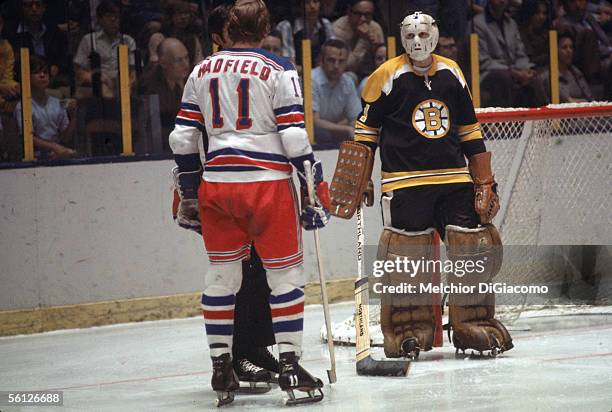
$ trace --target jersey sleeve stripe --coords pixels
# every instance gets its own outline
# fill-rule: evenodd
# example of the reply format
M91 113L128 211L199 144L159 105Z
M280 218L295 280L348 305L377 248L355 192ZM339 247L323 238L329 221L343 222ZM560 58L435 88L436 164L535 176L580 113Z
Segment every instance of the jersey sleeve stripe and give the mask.
M368 135L366 135L356 132L354 136L354 140L358 142L370 142L377 143L378 141L378 136Z
M183 118L186 119L196 120L202 123L203 123L203 117L201 113L199 112L183 110L181 110L177 113L177 117Z
M304 122L299 122L301 123L295 123L283 125L278 125L277 130L279 132L287 129L291 127L305 128L305 126Z
M196 112L201 113L199 106L196 104L184 102L181 102L180 109L184 109L194 111L198 111Z
M204 130L204 126L199 121L180 118L177 117L174 124L182 126L194 127L202 131Z
M277 116L296 112L297 113L303 113L304 112L303 105L288 105L290 106L285 106L278 108L274 109L274 114Z
M379 129L379 128L374 127L366 125L366 124L358 120L356 122L356 128L358 129L362 129L378 133Z
M460 136L460 141L461 143L473 140L481 139L483 138L482 134L480 130L477 130L465 135Z
M289 113L291 114L282 115L278 115L276 116L276 120L278 124L286 124L299 123L304 122L304 114L302 113Z

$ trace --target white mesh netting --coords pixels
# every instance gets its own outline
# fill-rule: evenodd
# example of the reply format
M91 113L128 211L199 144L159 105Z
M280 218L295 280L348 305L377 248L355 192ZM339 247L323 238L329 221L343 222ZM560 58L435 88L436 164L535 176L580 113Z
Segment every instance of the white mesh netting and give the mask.
M493 167L502 206L494 222L501 232L504 245L540 246L545 245L565 245L569 255L582 252L582 245L612 245L612 204L612 103L586 103L577 104L551 105L543 109L481 109L477 111L489 151L493 152ZM503 266L495 281L517 284L537 284L559 279L580 271L567 259L543 255L539 249L522 247L520 251L521 259L505 259ZM537 305L514 301L512 305L498 305L497 317L510 326L520 315L551 308L562 314L592 309L566 301L541 302ZM354 345L354 320L350 318L333 326L334 342ZM378 305L369 305L371 341L375 345L382 345ZM611 298L607 286L594 297L604 304ZM321 338L326 339L323 326Z

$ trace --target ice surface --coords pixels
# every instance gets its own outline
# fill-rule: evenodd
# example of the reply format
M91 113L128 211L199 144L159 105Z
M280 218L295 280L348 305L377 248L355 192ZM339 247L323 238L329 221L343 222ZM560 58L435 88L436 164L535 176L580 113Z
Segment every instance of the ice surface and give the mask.
M326 381L325 397L321 403L296 407L313 411L476 410L537 410L541 411L576 410L612 410L612 315L552 316L528 319L530 330L513 332L515 348L495 360L455 359L454 348L445 340L444 347L425 353L411 367L406 378L362 377L355 375L354 347L336 347L338 383L327 385L325 369L329 366L326 345L320 341L319 333L323 320L322 307L314 305L306 307L303 365L312 373ZM7 338L0 338L0 390L37 390L52 389L64 391L64 406L45 410L70 411L167 411L214 410L215 395L209 385L211 367L201 318L139 323ZM275 388L264 395L237 395L234 403L221 409L234 410L264 411L290 408L284 405L286 394ZM340 322L353 312L352 303L333 304L331 310L334 322ZM2 412L15 409L0 406ZM376 347L375 358L383 353Z

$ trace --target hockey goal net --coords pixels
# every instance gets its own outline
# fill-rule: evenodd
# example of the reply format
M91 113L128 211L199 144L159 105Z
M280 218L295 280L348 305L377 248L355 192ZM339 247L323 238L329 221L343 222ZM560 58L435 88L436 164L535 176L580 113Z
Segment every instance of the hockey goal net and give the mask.
M494 281L518 284L525 283L542 283L565 276L579 276L586 258L590 263L590 270L599 273L609 271L601 265L610 265L610 249L605 245L612 245L612 178L612 103L557 104L535 109L486 108L477 110L488 150L493 153L493 167L502 206L494 222L500 231L504 245L516 245L522 255L516 264L506 261ZM572 304L571 300L562 302L552 301L536 304L518 301L497 307L497 317L510 326L521 316L553 310L563 314L582 310L593 311L593 307ZM334 342L354 344L354 320L350 318L334 326ZM369 307L371 328L370 335L374 345L382 344L378 306L372 303ZM543 245L565 245L567 253L565 261L544 256L537 249ZM598 291L595 287L595 299L604 306L610 298L610 288L608 283Z

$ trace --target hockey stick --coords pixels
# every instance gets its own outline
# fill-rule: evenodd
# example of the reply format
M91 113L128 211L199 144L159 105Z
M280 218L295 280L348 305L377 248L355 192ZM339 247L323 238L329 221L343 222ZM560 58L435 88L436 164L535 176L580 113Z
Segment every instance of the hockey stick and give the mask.
M360 204L357 210L357 252L358 276L355 285L355 296L356 318L355 322L356 336L356 370L358 375L377 376L406 376L410 365L409 361L376 360L371 357L370 348L369 325L369 314L368 310L369 298L369 291L368 278L363 272L363 252L364 238L362 207ZM328 330L328 342L333 341L330 337Z
M327 333L327 343L330 356L331 369L327 370L328 378L330 383L334 383L337 381L336 374L336 367L334 347L331 330L331 320L329 310L329 305L326 287L326 282L320 249L320 241L318 229L314 229L315 248L317 257L319 276L325 321ZM305 176L307 184L308 195L311 206L315 206L315 194L313 173L310 161L304 161Z

